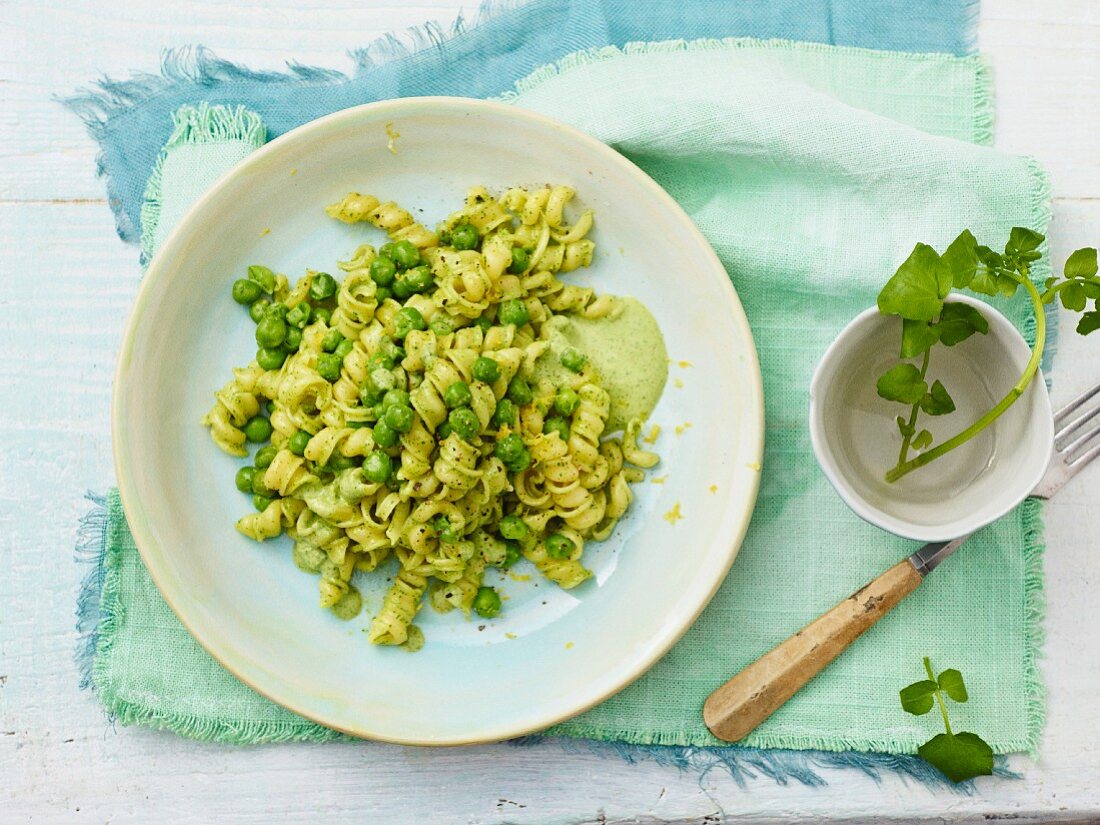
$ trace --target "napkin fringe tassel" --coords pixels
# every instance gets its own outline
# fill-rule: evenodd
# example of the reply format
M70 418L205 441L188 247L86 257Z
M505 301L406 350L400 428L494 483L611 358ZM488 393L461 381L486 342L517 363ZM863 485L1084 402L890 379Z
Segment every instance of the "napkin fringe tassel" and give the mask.
M219 57L201 45L163 50L159 73L139 72L124 80L104 77L73 95L55 98L82 119L91 137L101 146L105 145L106 122L151 98L181 86L215 87L222 84L243 81L321 85L341 83L385 63L410 57L426 49L434 48L494 18L523 6L531 0L483 0L472 19L460 14L449 27L433 20L398 32L386 33L368 46L347 52L354 63L353 73L288 61L285 71L255 70ZM142 226L135 226L123 208L122 193L107 171L107 159L101 150L96 156L96 175L105 179L108 201L116 218L116 231L124 241L138 242L142 234Z
M974 782L952 783L933 766L916 756L847 751L765 749L736 746L710 747L663 745L633 745L625 742L555 737L528 736L512 741L513 745L524 746L554 742L570 753L588 753L605 758L614 757L631 764L647 760L688 773L696 774L701 787L712 770L726 771L739 786L746 788L749 780L766 777L783 786L796 783L809 787L823 787L830 784L820 771L855 769L880 784L886 775L914 781L926 787L950 789L969 797L976 791ZM1017 780L1021 775L1008 767L1007 756L995 756L994 776Z

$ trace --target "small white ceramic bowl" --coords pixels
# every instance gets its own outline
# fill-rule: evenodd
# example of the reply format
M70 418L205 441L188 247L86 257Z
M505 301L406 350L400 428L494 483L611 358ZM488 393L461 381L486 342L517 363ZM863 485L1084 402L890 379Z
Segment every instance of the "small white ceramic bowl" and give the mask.
M1046 384L1039 372L1023 395L991 426L958 448L892 483L885 481L885 472L896 464L901 439L894 419L905 412L903 405L880 398L876 390L877 378L899 360L901 321L872 307L855 318L839 335L817 366L811 385L810 430L814 453L827 478L851 509L867 521L900 536L925 541L946 540L975 531L1002 516L1024 499L1043 477L1052 452L1053 422ZM994 405L1012 388L1030 358L1030 348L1013 325L990 305L965 295L948 299L972 305L989 321L989 333L976 334L952 348L938 347L933 351L927 381L941 379L958 407L953 414L935 417L922 413L917 427L929 429L937 444L963 430Z
M610 147L561 123L513 106L456 98L416 98L372 104L336 113L289 132L252 154L197 202L164 243L144 279L119 358L113 404L113 438L119 485L127 519L148 570L169 605L200 643L243 682L301 715L355 735L409 744L460 744L498 740L545 728L612 695L652 666L690 626L724 579L745 533L755 501L763 443L762 384L750 328L722 264L684 212L653 180ZM490 622L466 621L458 611L442 615L425 606L417 620L428 640L418 654L368 644L364 631L379 606L392 570L356 579L367 603L362 615L345 624L317 606L317 580L294 568L287 538L260 545L241 536L232 525L252 504L233 487L238 462L217 450L200 421L233 366L249 362L255 350L253 325L230 297L231 283L256 262L297 277L308 267L331 271L361 243L381 244L386 236L369 226L344 224L327 217L322 207L354 189L394 199L432 225L460 205L468 186L482 184L494 190L549 181L574 185L579 206L596 209L594 265L567 278L605 292L636 296L654 311L676 364L652 422L662 425L660 483L637 484L634 504L609 541L585 546L594 579L569 592L551 585L524 561L509 576L489 575L510 600L501 616ZM390 125L399 135L395 154L388 149Z

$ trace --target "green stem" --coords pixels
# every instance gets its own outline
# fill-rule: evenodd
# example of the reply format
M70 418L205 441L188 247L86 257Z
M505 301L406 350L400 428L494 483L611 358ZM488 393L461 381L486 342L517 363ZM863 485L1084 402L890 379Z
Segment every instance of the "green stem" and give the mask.
M915 431L916 422L919 415L919 401L913 405L908 423L908 429L907 434L903 435L903 442L899 453L898 462L899 466L905 463L912 438ZM921 380L925 379L929 365L931 348L929 347L924 353L920 374Z
M937 688L934 692L937 702L940 708L946 731L949 736L953 736L945 703L942 697L942 692ZM924 657L923 662L930 680L936 683L937 681L930 663L929 657Z
M1029 361L1018 381L999 403L971 425L953 437L911 460L896 466L886 473L887 482L894 482L916 469L929 463L971 439L990 425L1008 409L1025 391L1038 370L1045 344L1046 330L1046 320L1040 293L1027 275L1026 269L1020 274L1005 272L1020 282L1031 298L1036 320L1036 342Z

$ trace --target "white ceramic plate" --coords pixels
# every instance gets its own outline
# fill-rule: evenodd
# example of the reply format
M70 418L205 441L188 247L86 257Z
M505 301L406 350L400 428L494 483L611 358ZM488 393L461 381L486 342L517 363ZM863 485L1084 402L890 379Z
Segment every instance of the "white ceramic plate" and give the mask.
M762 386L753 341L742 308L717 257L677 204L637 167L603 144L555 121L510 106L452 98L417 98L374 104L339 112L299 128L252 154L200 200L169 237L145 277L120 355L113 401L114 452L124 510L145 563L167 602L198 641L229 670L267 697L311 719L354 735L409 744L454 744L494 741L541 729L595 705L640 676L686 631L722 582L740 546L755 501L763 442ZM509 597L501 617L489 623L423 608L418 621L428 640L418 654L367 644L365 630L386 586L385 576L356 574L367 605L358 619L346 624L317 606L317 580L293 567L287 538L261 545L241 537L232 526L252 505L233 485L237 461L217 450L200 422L219 386L254 354L253 325L230 297L230 285L256 262L297 277L308 267L339 273L335 263L363 242L382 243L381 232L328 219L321 208L353 189L399 201L430 226L459 205L468 186L482 184L494 189L553 181L575 186L580 204L596 208L596 263L570 279L643 300L656 314L673 360L667 389L652 420L664 428L657 445L664 461L638 490L632 510L609 541L586 548L585 560L597 575L572 593L559 590L522 561L512 570L527 582L489 573ZM386 123L398 130L397 155L387 151ZM663 517L678 504L684 518L673 523Z

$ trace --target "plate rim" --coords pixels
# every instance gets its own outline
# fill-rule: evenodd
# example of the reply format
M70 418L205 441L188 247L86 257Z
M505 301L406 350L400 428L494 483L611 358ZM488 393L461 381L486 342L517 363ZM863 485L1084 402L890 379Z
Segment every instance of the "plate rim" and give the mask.
M123 427L128 368L132 365L138 324L160 282L163 256L158 252L145 273L130 313L116 361L111 400L112 453L121 506L141 559L159 593L182 625L209 655L238 680L272 702L318 725L361 739L413 746L454 746L493 743L537 732L587 711L635 682L675 645L693 625L725 581L747 533L759 491L765 427L763 382L754 336L739 297L716 252L680 204L636 164L605 143L561 121L527 109L497 101L449 96L395 98L346 108L302 124L258 148L225 173L189 208L162 244L161 251L172 249L201 217L208 204L232 182L258 168L285 146L367 116L428 109L477 110L519 119L564 132L569 138L634 178L698 242L713 265L726 276L720 280L739 333L752 386L746 388L744 406L750 413L741 426L753 427L747 447L755 469L750 473L747 495L730 495L724 503L720 542L729 544L720 570L708 588L698 596L692 609L675 620L673 630L645 649L612 684L569 709L517 725L503 733L494 730L486 735L445 736L436 738L392 736L371 731L369 725L336 724L296 700L244 677L218 649L216 643L195 631L152 561L150 548L156 543L147 530L139 490L128 469L127 441Z

